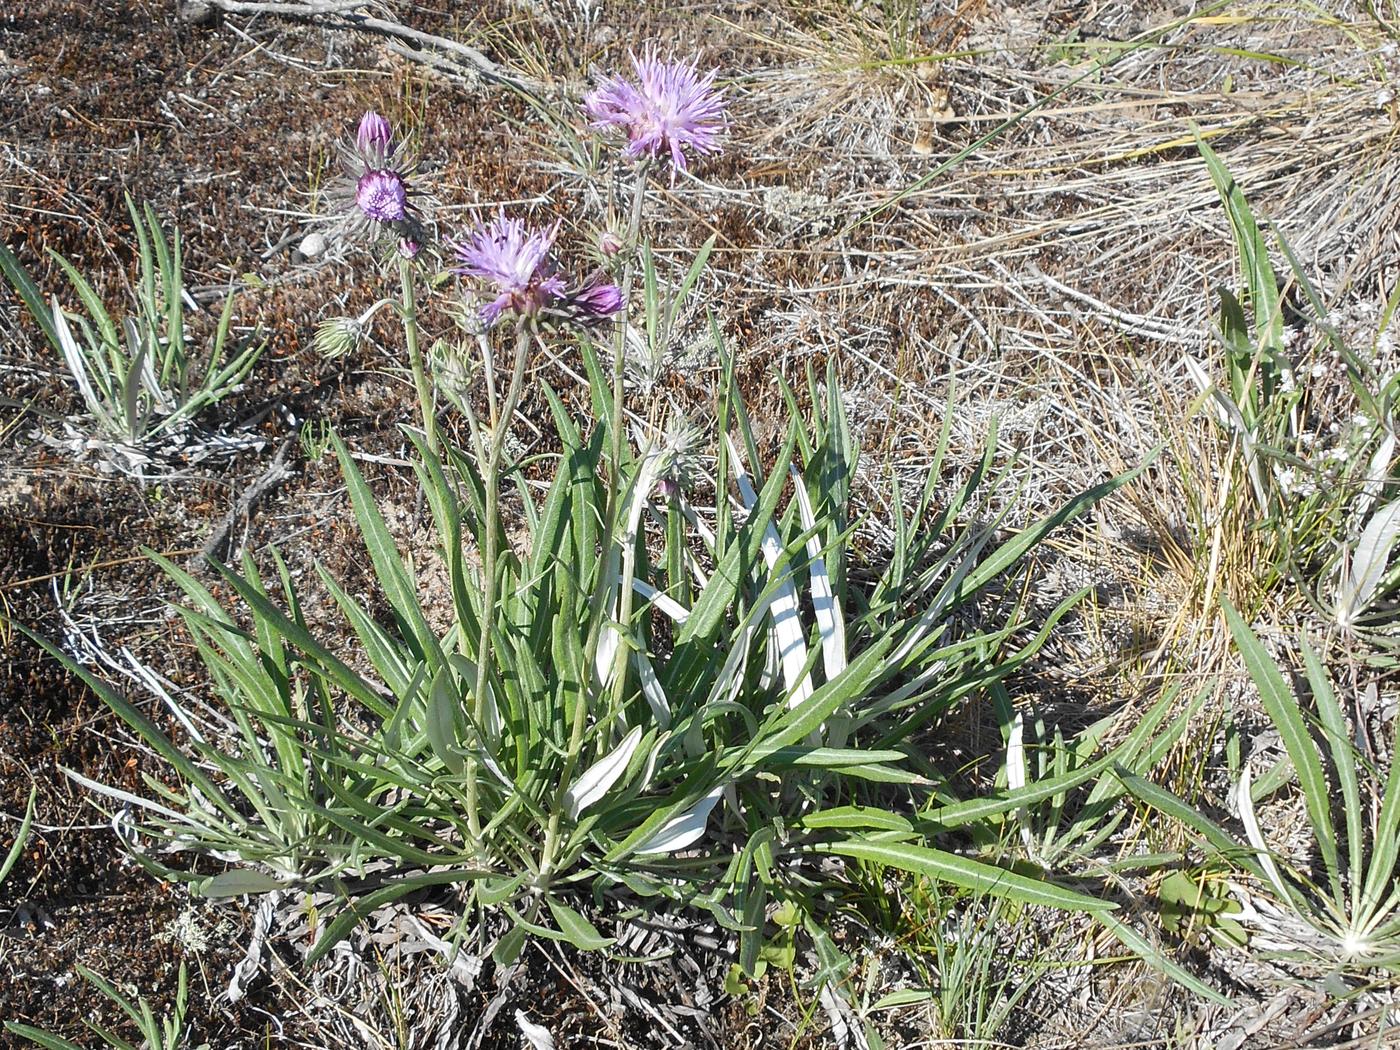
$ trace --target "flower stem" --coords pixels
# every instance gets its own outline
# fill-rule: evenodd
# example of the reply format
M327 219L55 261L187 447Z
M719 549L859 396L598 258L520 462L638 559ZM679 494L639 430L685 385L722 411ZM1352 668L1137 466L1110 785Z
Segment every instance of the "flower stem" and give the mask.
M399 260L402 294L400 310L407 352L421 410L426 446L429 452L436 453L437 443L436 413L432 389L427 379L419 346L415 291L411 261L401 256Z
M477 443L484 495L483 529L485 534L482 556L482 603L475 686L472 704L473 721L479 732L484 723L496 608L497 594L500 529L499 516L499 476L507 429L520 396L532 333L532 322L522 319L518 325L511 381L499 415L492 421L490 444L483 463L480 458L481 445ZM472 763L467 781L467 804L469 829L477 836L480 831L475 763Z

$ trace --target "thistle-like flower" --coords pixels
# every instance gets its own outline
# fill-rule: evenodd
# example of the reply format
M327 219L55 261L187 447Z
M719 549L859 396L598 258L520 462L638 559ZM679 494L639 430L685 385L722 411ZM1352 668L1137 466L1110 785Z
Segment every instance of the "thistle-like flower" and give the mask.
M481 317L488 326L494 324L504 312L512 312L523 317L535 316L565 296L566 284L553 262L550 253L560 225L558 221L543 230L527 227L522 220L510 217L501 212L495 220L476 229L467 240L455 246L461 265L455 272L483 281L497 292L496 297L481 308Z
M727 128L726 101L713 86L718 70L699 74L697 61L661 60L651 47L640 56L629 54L636 78L635 83L620 76L611 76L585 98L584 109L594 128L623 130L627 137L626 153L633 158L669 156L674 171L687 169L687 153L711 154L720 152L719 139Z
M368 111L361 117L353 142L345 142L340 150L346 174L332 192L338 200L342 231L346 234L387 231L402 240L418 243L421 232L412 199L415 194L410 182L414 167L403 144L395 142L392 128L386 118L374 111Z
M506 312L525 318L571 322L584 325L595 324L614 316L622 307L622 295L618 287L597 276L580 289L571 291L551 252L561 224L557 221L544 229L527 227L524 221L501 213L492 221L476 229L467 240L455 246L460 265L454 272L480 280L496 295L481 307L480 316L485 325L494 325Z

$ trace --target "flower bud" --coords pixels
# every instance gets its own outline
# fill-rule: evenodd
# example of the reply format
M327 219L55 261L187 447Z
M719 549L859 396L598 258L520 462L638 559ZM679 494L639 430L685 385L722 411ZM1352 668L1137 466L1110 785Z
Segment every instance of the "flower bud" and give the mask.
M356 147L361 156L376 167L391 152L392 130L388 120L371 109L363 114L359 124L356 137Z
M607 258L615 257L623 251L625 244L617 234L609 230L604 230L598 238L598 248L601 254Z

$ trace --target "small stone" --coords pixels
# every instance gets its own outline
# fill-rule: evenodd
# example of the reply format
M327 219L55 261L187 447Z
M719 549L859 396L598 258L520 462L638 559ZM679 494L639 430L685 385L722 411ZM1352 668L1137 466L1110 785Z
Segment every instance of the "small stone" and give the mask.
M298 251L308 259L317 258L327 250L327 241L323 234L317 233L312 233L304 237L298 246Z
M207 26L213 23L217 15L217 7L209 0L189 0L179 6L177 10L177 16L180 21L197 26Z

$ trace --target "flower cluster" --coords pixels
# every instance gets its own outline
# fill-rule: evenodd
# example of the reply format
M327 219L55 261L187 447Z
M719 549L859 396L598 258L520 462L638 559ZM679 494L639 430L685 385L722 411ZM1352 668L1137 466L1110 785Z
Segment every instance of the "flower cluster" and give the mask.
M481 318L489 327L507 313L523 318L565 321L586 326L604 322L619 313L623 304L621 290L600 274L595 274L578 289L570 289L551 252L561 224L557 221L544 229L527 227L523 221L501 213L492 221L477 228L466 241L454 246L460 265L455 272L481 281L495 295L481 307Z
M414 167L403 144L395 142L392 128L386 118L372 110L364 113L359 123L353 143L343 144L341 152L347 175L338 188L338 195L343 198L342 219L347 234L386 230L397 235L399 252L412 259L421 250L422 236L412 200L415 191L409 186Z
M700 75L696 61L661 60L654 49L648 49L641 57L630 55L636 81L612 75L585 98L584 109L594 128L622 130L628 139L624 150L630 157L669 158L673 166L672 172L687 169L687 151L700 155L720 152L719 140L727 127L725 98L713 87L717 69Z
M538 229L502 212L453 245L459 264L453 271L480 283L482 296L481 319L489 328L507 314L541 323L560 322L590 327L615 317L624 309L623 292L599 269L578 285L570 285L553 252L561 222ZM691 156L717 153L727 124L725 99L714 86L717 71L700 74L696 61L662 60L652 47L639 56L631 54L635 81L613 75L585 98L584 109L595 128L621 130L626 136L625 154L669 163L673 172L686 170ZM388 120L373 110L363 114L353 139L341 147L347 174L340 187L344 232L387 231L397 236L400 254L412 259L422 248L423 233L414 208L413 165ZM611 232L599 244L604 262L620 253L624 242Z

